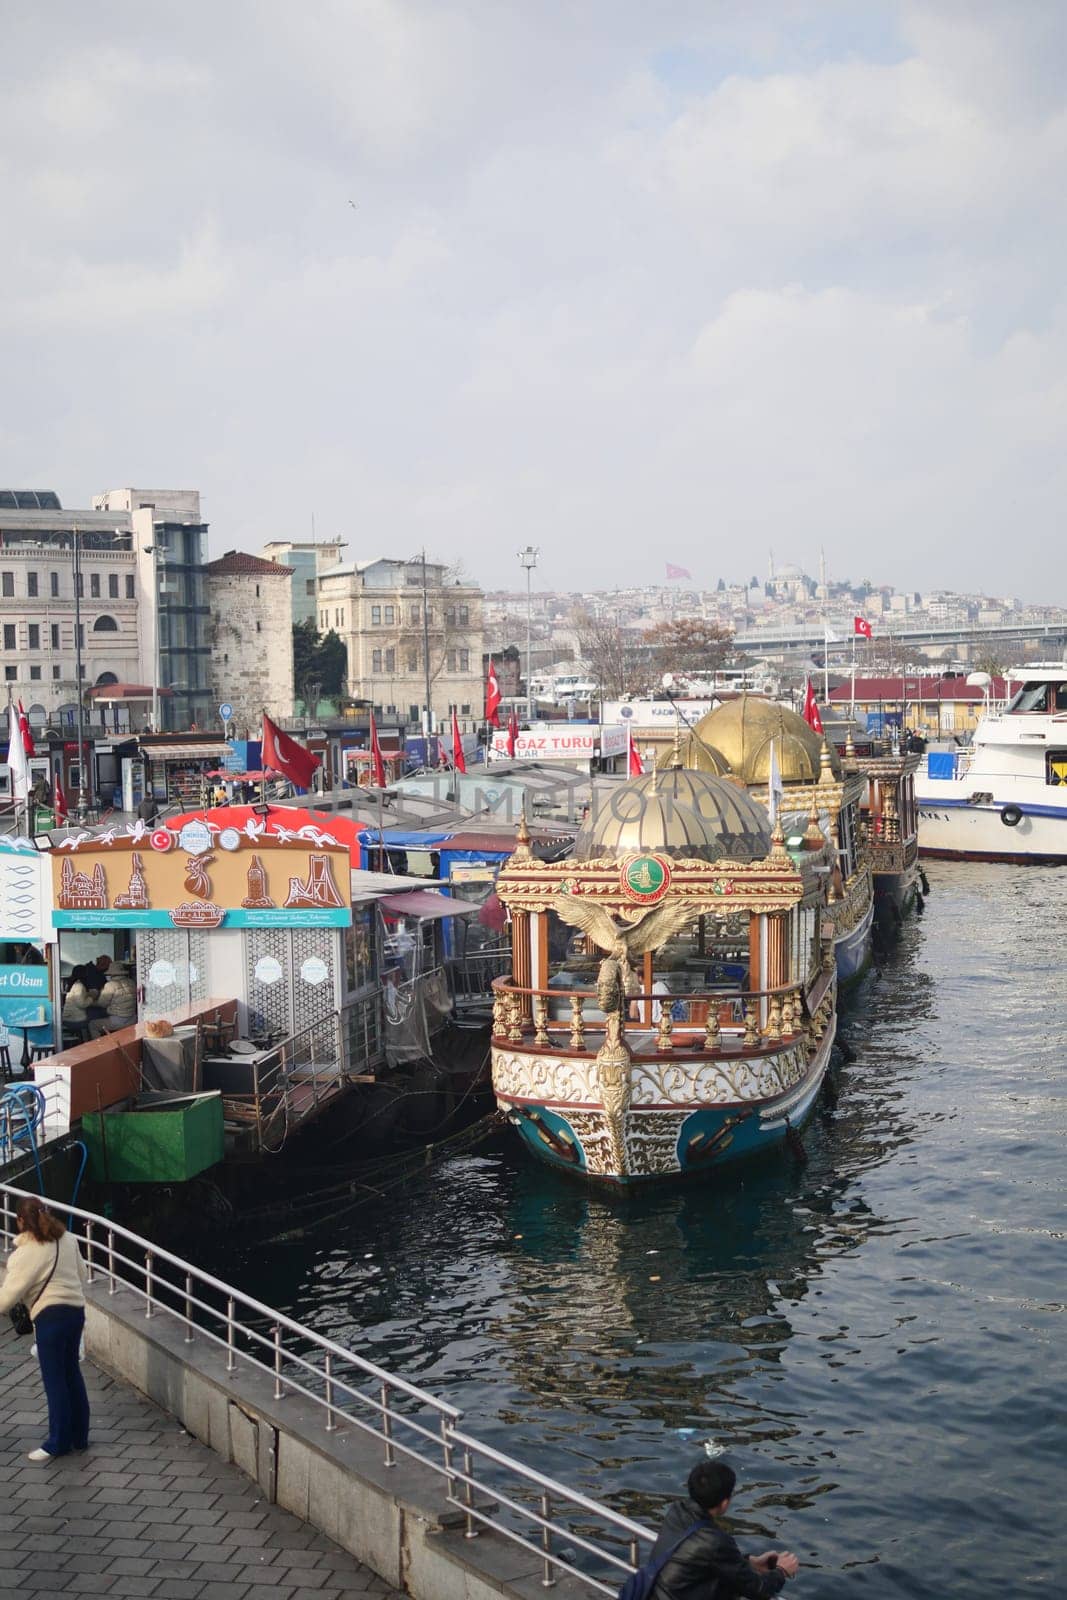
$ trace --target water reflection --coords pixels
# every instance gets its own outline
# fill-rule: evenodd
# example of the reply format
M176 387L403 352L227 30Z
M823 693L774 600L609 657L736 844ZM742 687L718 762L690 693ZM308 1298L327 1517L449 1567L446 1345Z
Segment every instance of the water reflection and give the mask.
M821 1599L1011 1592L1017 1569L1036 1582L1049 1573L1059 1518L1052 1486L1063 1447L1055 1368L1062 1363L1062 1141L1067 1128L1061 1063L1049 1007L1066 999L1058 933L1067 875L936 870L926 917L884 951L842 1020L856 1059L837 1074L837 1105L822 1108L806 1132L807 1166L782 1156L693 1185L612 1200L531 1163L509 1139L452 1162L388 1205L375 1203L299 1245L215 1262L253 1291L459 1404L474 1432L626 1510L652 1519L702 1449L726 1448L741 1471L738 1528L797 1547ZM975 1539L982 1538L982 1572L974 1572Z

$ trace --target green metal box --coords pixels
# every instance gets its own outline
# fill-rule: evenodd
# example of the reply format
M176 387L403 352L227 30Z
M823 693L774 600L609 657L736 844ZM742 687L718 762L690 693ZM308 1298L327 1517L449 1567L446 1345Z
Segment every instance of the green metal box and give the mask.
M179 1183L189 1180L224 1159L224 1120L221 1096L217 1093L192 1095L143 1094L133 1108L84 1114L81 1127L89 1153L91 1175L96 1181L116 1183Z

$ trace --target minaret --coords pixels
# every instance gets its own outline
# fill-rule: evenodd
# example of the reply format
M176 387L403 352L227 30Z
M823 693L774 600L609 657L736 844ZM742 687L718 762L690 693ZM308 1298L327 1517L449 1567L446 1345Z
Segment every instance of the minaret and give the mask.
M825 591L827 587L827 579L825 553L824 548L820 546L819 579L820 587Z

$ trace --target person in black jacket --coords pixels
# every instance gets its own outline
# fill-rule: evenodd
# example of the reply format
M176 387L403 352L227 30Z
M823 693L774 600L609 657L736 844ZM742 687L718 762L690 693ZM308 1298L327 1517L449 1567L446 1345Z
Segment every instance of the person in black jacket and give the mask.
M733 1596L752 1597L756 1600L775 1595L798 1570L799 1563L793 1552L767 1552L757 1557L744 1557L732 1535L715 1525L714 1518L726 1515L734 1490L737 1474L724 1462L708 1460L695 1465L688 1479L689 1499L676 1502L668 1509L651 1556L654 1561L681 1539L681 1543L663 1566L652 1592L652 1600L726 1600ZM687 1537L681 1538L695 1523L700 1525Z

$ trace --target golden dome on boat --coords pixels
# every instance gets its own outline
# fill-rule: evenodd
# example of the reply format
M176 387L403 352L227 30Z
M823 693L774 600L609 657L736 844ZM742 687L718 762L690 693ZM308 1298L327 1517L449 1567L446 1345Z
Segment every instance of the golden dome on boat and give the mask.
M630 780L615 789L596 794L596 810L578 836L570 859L577 861L621 856L634 852L657 852L672 857L715 861L723 858L735 861L761 860L771 852L771 830L766 810L733 781L683 767L673 767Z
M734 701L726 702L701 718L681 752L696 770L709 770L712 764L707 759L708 747L744 784L766 783L769 777L770 749L773 740L782 782L819 782L823 741L798 714L771 701L742 695ZM830 765L834 778L841 777L837 752L830 748Z

